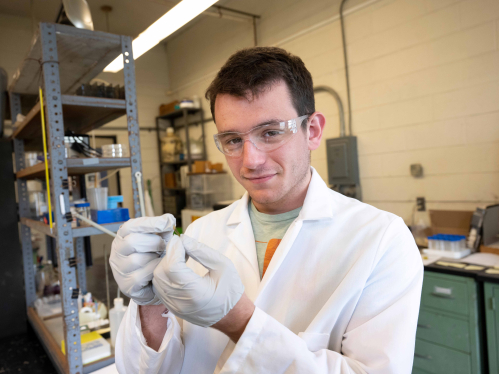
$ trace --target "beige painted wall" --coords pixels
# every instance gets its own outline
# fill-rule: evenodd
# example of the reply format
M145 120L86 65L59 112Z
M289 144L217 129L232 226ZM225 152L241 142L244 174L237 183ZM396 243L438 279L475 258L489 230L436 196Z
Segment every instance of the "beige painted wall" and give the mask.
M349 1L346 7L346 27L351 83L353 133L358 137L361 180L365 202L401 216L410 224L416 196L425 196L429 209L469 209L499 202L499 2L495 0L380 0L376 1ZM339 92L346 107L346 96L340 28L337 16L339 2L292 0L272 1L264 12L258 26L260 45L278 45L301 57L313 75L315 85L329 85ZM167 50L172 97L179 98L197 95L201 97L218 70L233 51L253 45L251 25L224 20L206 18L168 43ZM337 137L339 133L338 113L333 100L325 94L318 94L317 109L325 113L328 121L324 138ZM327 181L325 141L312 155L312 164ZM207 123L208 157L215 162L225 160L213 144L212 135L216 130L213 123ZM425 178L415 179L410 176L409 165L420 162L424 168ZM245 191L236 182L234 192L236 198ZM204 101L203 107L209 114L209 105ZM227 5L237 7L237 0Z

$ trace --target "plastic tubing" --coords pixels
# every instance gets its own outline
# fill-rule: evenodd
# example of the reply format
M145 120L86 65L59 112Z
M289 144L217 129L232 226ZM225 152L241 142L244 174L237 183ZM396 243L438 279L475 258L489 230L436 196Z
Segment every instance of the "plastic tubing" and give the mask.
M71 213L75 216L81 220L87 223L105 233L113 237L116 237L117 235L111 231L98 224L87 218L77 213Z

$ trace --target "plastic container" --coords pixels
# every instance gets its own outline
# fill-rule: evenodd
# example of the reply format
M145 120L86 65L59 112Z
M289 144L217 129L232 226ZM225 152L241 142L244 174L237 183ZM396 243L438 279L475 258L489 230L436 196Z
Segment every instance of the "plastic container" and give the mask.
M225 192L230 193L231 189L231 179L227 173L216 173L214 174L199 174L189 175L189 191L193 193L205 193ZM225 198L226 201L229 198Z
M111 333L111 344L113 347L115 346L116 338L120 324L127 309L127 307L123 305L123 298L114 298L114 306L109 312L109 318Z
M48 297L38 298L34 303L35 308L39 316L44 319L50 317L55 316L62 313L62 309L60 293L56 295L53 295Z
M130 219L129 212L128 208L115 208L117 209L99 210L91 210L91 220L99 224L111 223L128 221Z
M33 180L28 180L27 185L29 198L30 216L32 218L37 218L41 217L48 212L48 208L46 200L46 193L41 182Z
M36 152L26 152L25 155L25 167L31 167L43 161L38 160L38 153Z
M116 196L108 196L108 203L107 208L110 209L114 209L118 208L118 203L122 203L124 200L122 195L118 195Z
M87 188L87 197L90 203L90 208L94 210L107 210L108 194L108 187L98 187L96 188Z
M129 149L128 145L124 144L109 144L107 145L103 145L102 148L102 157L107 158L118 157L122 158L123 157L130 157L129 154Z
M213 205L220 201L230 199L232 198L231 177L226 173L216 173L214 174L193 174L189 175L189 185L187 193L187 206L192 209L200 210L213 208Z
M88 202L83 202L81 203L75 203L75 207L76 213L77 213L88 219L90 219L90 203ZM79 219L77 219L77 226L87 225L85 223Z
M75 215L76 212L77 214L76 208L74 203L71 203L70 206L70 211L72 215L71 227L73 228L78 227L78 220Z
M161 157L163 162L170 162L175 161L180 159L180 155L183 150L182 140L174 133L173 127L168 127L165 136L161 140L162 145L161 146Z
M454 252L459 252L466 249L466 237L461 235L436 234L432 236L428 237L428 248L430 249L447 251Z
M208 209L212 209L214 204L218 202L223 200L227 200L227 193L223 192L209 193L193 193L188 190L186 194L187 198L187 207L192 209L201 210Z

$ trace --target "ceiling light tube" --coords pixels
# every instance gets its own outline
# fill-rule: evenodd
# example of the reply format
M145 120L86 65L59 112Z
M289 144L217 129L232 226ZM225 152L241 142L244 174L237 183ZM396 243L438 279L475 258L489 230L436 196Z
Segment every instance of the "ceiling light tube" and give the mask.
M133 55L134 59L136 59L187 23L218 1L219 0L184 0L179 3L150 26L136 38L132 41ZM117 72L123 69L123 57L121 54L105 68L103 72Z

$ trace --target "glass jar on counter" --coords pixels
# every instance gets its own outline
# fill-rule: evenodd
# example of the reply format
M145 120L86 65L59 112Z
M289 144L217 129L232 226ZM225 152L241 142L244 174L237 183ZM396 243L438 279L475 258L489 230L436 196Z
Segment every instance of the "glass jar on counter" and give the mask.
M91 219L90 208L90 203L88 202L83 202L81 203L75 203L75 209L78 214L88 219ZM79 219L77 219L77 224L78 226L87 225L87 223Z

